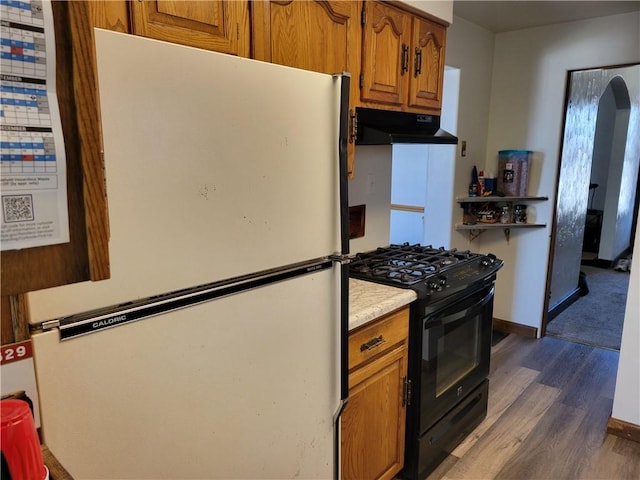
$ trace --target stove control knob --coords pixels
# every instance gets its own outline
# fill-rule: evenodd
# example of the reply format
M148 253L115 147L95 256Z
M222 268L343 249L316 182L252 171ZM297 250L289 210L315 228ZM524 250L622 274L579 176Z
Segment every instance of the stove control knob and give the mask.
M483 257L481 261L481 265L486 267L491 265L495 263L496 259L496 256L493 254L488 254L487 256Z
M432 291L442 291L447 285L447 280L446 276L442 275L438 277L433 279L432 279L427 283L427 287Z

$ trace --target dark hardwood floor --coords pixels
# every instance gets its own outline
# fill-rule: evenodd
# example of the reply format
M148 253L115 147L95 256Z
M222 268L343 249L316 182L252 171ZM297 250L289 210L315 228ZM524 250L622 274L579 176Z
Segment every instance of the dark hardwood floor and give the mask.
M538 340L511 334L493 347L488 416L462 444L429 476L427 480L454 479L467 479L562 480L577 479L640 480L640 443L606 434L606 424L611 413L619 353L549 337Z

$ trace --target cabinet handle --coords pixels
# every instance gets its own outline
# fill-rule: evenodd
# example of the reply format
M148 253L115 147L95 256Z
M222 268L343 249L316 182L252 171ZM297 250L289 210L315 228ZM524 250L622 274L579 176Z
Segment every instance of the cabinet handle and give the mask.
M416 77L421 73L422 53L422 49L421 49L417 47L415 48L414 63L414 77Z
M357 120L357 116L353 108L349 110L350 126L349 139L349 143L354 143L357 137L357 127L358 129Z
M363 352L377 347L386 342L386 341L381 334L380 336L374 338L364 343L360 346L360 351Z
M402 406L405 407L409 405L411 405L411 380L409 379L405 376L403 379L403 389Z
M409 67L409 46L403 43L402 46L401 72L401 75L403 75L408 71Z

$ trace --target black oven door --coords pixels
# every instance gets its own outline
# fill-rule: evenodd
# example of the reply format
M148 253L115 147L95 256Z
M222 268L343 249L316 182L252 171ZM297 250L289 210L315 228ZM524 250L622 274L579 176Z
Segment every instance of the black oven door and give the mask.
M422 353L420 409L420 435L424 432L456 405L488 376L490 364L494 286L484 288L458 301L447 302L447 306L438 310L424 318L422 324Z

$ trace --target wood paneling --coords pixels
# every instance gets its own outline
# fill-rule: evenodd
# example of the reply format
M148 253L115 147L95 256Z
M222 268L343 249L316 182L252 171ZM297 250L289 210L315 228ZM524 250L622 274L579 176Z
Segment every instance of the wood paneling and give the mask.
M0 305L1 317L0 330L1 344L3 345L15 342L15 338L13 330L12 318L11 313L11 307L10 296L2 296Z
M69 10L70 14L74 62L73 79L75 98L77 105L77 122L82 163L82 171L87 250L89 261L89 278L94 281L110 278L108 242L109 236L109 223L102 151L98 88L93 28L87 3L81 2L70 2Z
M2 296L1 309L2 322L1 327L1 345L23 341L29 339L28 316L28 306L25 295Z

